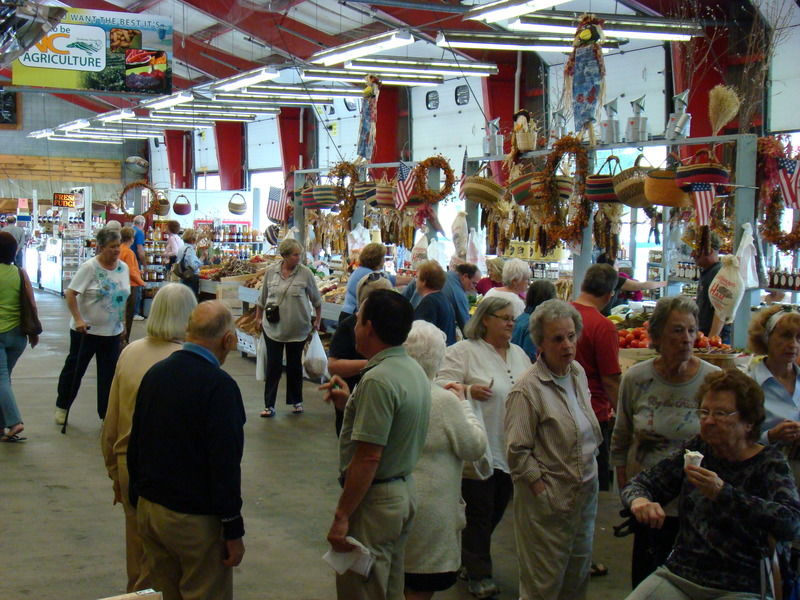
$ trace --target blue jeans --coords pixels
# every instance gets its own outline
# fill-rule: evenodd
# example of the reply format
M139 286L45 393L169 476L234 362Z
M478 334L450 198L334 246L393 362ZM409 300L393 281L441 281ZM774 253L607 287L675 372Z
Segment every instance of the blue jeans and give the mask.
M0 434L3 427L11 427L23 421L22 420L11 385L11 373L18 359L25 349L27 340L18 326L8 331L0 333Z

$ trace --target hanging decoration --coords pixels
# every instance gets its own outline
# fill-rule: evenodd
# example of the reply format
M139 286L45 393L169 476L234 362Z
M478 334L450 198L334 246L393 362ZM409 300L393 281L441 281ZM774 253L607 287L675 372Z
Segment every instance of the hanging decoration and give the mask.
M599 204L597 212L594 218L593 234L596 246L604 251L608 257L616 257L618 253L620 245L619 236L621 228L623 205L618 202L604 202Z
M164 195L151 186L146 180L137 180L126 185L120 193L115 208L122 214L128 214L125 208L125 197L128 192L137 188L142 188L148 190L150 194L150 201L149 206L144 215L150 214L160 216L166 216L170 210L170 204Z
M586 148L582 146L580 138L575 136L564 136L556 142L547 158L544 173L546 180L546 193L538 205L540 211L536 241L539 252L544 255L552 251L556 246L559 239L570 245L581 244L583 231L588 224L591 213L591 203L585 195L588 170L588 156ZM575 171L573 177L573 192L569 201L562 203L559 193L557 178L557 170L563 158L569 154L574 155L575 163Z
M564 73L564 103L567 108L572 110L576 135L581 138L584 131L588 131L590 144L595 145L595 135L593 125L597 120L598 108L605 103L605 67L602 55L602 45L604 38L602 27L605 21L590 14L584 14L579 22L573 41L573 49L566 63Z
M763 214L759 228L762 238L773 244L781 251L788 253L797 251L800 247L800 221L795 221L791 232L787 233L783 232L781 226L784 208L784 202L780 190L776 187L772 192L768 202L762 205Z
M365 85L362 94L360 121L357 145L357 156L365 162L370 163L372 159L376 137L377 111L379 92L380 94L381 80L375 75L367 75L364 77Z
M355 164L345 161L341 161L333 166L328 175L335 187L335 193L340 205L340 213L343 219L347 224L347 229L349 232L349 223L355 207L356 197L355 189L360 179L359 171Z
M782 222L783 212L786 207L793 208L792 204L787 204L781 174L781 166L790 161L797 161L800 157L800 153L792 157L792 148L789 139L780 136L759 138L757 146L756 183L759 187L760 210L761 216L759 230L764 239L773 244L780 250L788 253L800 249L800 221L795 220L792 231L788 233L782 232Z

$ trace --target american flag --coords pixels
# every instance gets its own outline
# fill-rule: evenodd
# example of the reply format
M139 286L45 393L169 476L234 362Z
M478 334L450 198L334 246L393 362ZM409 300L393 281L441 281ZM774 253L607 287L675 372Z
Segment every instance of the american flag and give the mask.
M464 157L463 157L461 178L459 184L459 200L466 200L464 185L467 176L466 172L467 166L467 159L468 157L467 150L465 147Z
M267 216L270 220L281 223L285 222L287 218L288 198L288 192L284 189L271 186L269 189L267 203Z
M785 158L778 158L778 176L780 188L783 196L785 207L795 209L800 208L800 200L799 196L800 182L800 170L799 161Z
M414 171L406 163L400 162L398 170L398 180L394 198L396 210L402 210L406 206L415 186L416 178Z
M710 217L711 211L715 197L715 193L714 186L709 183L691 183L691 196L693 200L696 212L697 226L706 226L710 224Z

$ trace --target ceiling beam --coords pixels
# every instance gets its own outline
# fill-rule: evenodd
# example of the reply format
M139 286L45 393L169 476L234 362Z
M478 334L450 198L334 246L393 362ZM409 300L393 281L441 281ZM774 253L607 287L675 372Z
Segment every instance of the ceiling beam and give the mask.
M316 29L282 14L242 6L237 0L179 0L185 4L273 48L274 52L282 54L290 58L306 59L316 51L342 44L344 40L324 33Z
M208 44L200 43L190 36L175 32L173 32L173 57L214 77L221 78L233 75L259 67L259 63L247 60L228 53Z

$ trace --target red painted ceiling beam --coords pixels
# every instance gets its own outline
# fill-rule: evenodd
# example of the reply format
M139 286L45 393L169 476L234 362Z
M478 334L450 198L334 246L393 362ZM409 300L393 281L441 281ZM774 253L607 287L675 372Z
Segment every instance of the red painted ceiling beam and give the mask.
M278 13L244 7L235 0L181 0L186 4L221 22L228 24L233 28L265 44L276 47L294 56L305 59L316 51L345 43L341 39L331 36L305 24Z
M173 54L175 58L217 78L222 78L259 67L259 63L240 58L220 50L210 45L199 43L191 37L178 33L174 33Z

